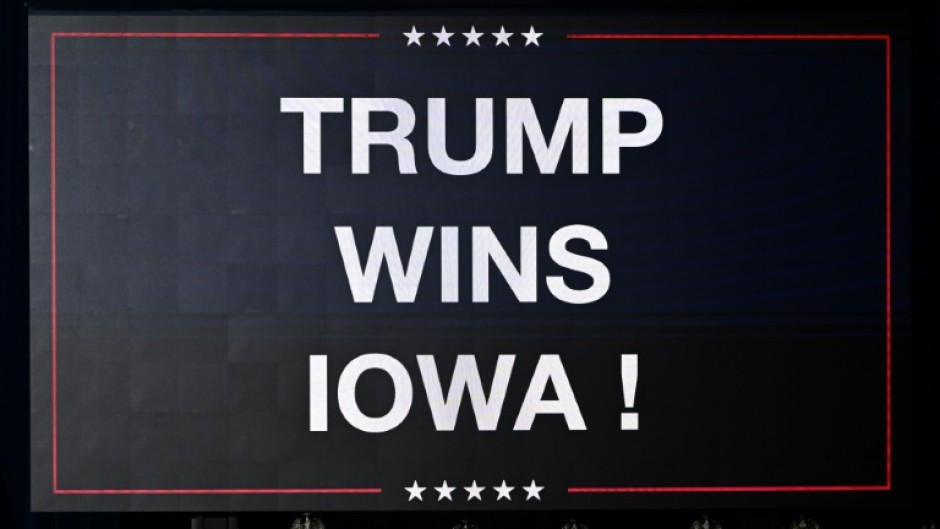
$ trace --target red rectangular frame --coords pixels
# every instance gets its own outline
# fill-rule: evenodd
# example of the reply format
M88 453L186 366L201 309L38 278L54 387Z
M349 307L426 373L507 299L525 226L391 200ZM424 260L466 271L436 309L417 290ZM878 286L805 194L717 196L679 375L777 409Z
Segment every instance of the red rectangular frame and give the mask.
M882 41L885 45L885 143L886 162L885 173L886 197L885 207L886 279L885 315L886 385L885 483L873 485L789 485L767 486L712 486L618 487L580 486L567 488L570 494L639 493L706 493L890 491L892 487L892 388L891 213L891 36L886 34L662 34L573 33L565 35L568 40L622 40L645 41L655 40L800 41ZM51 330L52 398L52 482L54 495L207 495L270 494L379 494L383 489L376 487L344 488L173 489L65 489L58 486L57 327L57 263L56 216L56 38L269 38L315 39L380 38L380 33L279 33L257 32L52 32L50 36L51 175L50 179L51 221Z

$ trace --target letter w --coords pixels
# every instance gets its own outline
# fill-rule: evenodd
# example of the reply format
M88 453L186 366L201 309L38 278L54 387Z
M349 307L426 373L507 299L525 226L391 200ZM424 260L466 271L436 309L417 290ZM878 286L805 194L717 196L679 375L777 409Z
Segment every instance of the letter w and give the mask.
M478 429L482 431L491 431L496 429L514 363L515 355L499 355L490 391L489 398L485 394L474 355L458 355L446 401L443 396L442 388L433 355L418 355L417 358L435 426L438 431L454 431L465 387L468 389Z
M386 262L397 303L412 303L415 299L423 270L434 228L430 227L418 227L410 255L407 271L403 266L393 228L388 226L375 227L372 243L365 268L361 268L361 261L351 226L336 226L334 230L336 235L353 298L356 303L372 303L382 261Z

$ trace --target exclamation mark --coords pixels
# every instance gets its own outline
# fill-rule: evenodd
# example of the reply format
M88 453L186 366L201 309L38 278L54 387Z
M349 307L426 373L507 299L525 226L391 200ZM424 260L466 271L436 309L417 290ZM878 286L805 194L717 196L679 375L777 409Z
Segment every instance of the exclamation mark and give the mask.
M621 355L621 368L622 380L625 408L634 408L636 389L638 378L638 355L634 354L628 355ZM621 414L621 430L638 430L638 413L634 412L625 412Z

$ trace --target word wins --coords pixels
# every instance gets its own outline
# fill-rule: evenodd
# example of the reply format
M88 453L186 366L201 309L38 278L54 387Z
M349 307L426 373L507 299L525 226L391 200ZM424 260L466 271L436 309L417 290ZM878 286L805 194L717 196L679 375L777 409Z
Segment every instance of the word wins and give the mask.
M397 303L413 303L416 297L435 228L428 226L418 227L412 243L407 266L403 263L393 226L380 226L375 228L370 248L364 265L354 237L353 229L348 226L336 226L335 232L353 299L357 303L372 303L382 264L386 264ZM533 225L520 227L519 266L515 265L489 226L473 226L472 231L472 302L477 303L489 303L490 264L494 264L519 302L532 303L537 301L538 282L537 269L537 228ZM546 276L546 283L551 294L560 301L571 304L587 304L598 300L606 294L610 286L610 272L603 263L594 258L573 253L567 247L568 242L575 239L586 240L591 250L607 250L606 237L596 228L584 225L568 225L555 231L549 241L549 256L560 267L588 275L592 281L591 285L582 289L571 288L562 276ZM458 227L441 227L440 232L440 260L441 272L440 301L446 303L459 303Z

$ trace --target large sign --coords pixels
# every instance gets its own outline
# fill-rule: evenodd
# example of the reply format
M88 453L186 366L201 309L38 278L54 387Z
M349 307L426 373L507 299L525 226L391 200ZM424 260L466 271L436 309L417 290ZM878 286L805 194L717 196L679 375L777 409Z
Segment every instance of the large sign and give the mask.
M835 495L850 503L891 496L895 456L892 363L909 349L909 156L893 131L910 120L908 87L893 88L891 33L668 32L617 19L521 17L34 17L30 26L31 223L33 507L38 510L283 509L575 509L692 504L699 498Z

